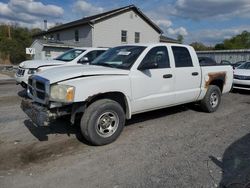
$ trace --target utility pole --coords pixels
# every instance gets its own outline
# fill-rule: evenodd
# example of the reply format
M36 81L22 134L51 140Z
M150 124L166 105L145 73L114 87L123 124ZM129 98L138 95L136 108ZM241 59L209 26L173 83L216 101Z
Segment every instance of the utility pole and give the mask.
M9 23L7 26L8 39L12 40L11 39L11 29ZM8 64L12 63L10 61L10 55L8 52L7 57L7 64Z
M7 26L8 38L11 39L11 28L9 24Z

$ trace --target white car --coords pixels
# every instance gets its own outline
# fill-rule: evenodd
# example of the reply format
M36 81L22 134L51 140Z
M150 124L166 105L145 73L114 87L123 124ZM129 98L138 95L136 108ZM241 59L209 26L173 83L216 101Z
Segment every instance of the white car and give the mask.
M126 119L130 119L133 115L144 112L191 102L200 102L202 109L207 112L213 112L217 110L221 101L221 94L229 92L232 86L233 76L233 71L232 67L228 65L222 66L209 66L201 67L197 56L194 49L190 46L177 44L136 44L120 46L110 49L97 58L88 65L76 65L67 67L62 66L47 70L30 77L28 87L28 94L32 100L22 100L21 107L36 125L46 125L58 118L65 115L71 115L70 121L74 123L76 115L82 116L81 125L81 131L86 140L95 145L102 145L110 143L117 139L123 129Z
M246 62L235 69L234 72L233 88L238 89L250 90L250 62Z
M20 63L19 67L15 75L15 77L17 84L21 84L23 86L22 87L26 88L29 76L30 76L36 73L56 66L65 65L74 65L79 63L82 64L88 63L92 61L97 57L107 50L107 48L76 48L67 51L56 58L52 60L30 60Z

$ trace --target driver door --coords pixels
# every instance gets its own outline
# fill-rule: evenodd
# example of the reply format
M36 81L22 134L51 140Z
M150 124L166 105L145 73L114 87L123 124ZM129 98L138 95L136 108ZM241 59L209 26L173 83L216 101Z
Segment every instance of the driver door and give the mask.
M158 46L152 48L147 54L142 61L139 67L143 67L143 64L154 64L152 68L141 70L135 70L131 72L131 76L132 98L133 101L132 106L132 113L137 113L150 110L159 108L171 105L175 102L174 87L174 73L170 65L168 51L167 47L163 46Z

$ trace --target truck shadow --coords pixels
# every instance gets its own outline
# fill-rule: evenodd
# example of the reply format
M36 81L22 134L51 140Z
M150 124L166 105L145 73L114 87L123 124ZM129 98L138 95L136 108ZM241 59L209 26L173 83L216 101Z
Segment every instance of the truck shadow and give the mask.
M137 123L141 123L142 122L159 118L166 116L175 114L183 112L190 110L203 113L203 111L201 110L199 105L194 103L190 103L190 104L181 105L167 108L162 109L148 112L143 113L135 115L131 119L126 122L126 126L132 125Z
M24 124L26 127L31 133L34 136L40 141L48 141L48 135L65 134L69 137L73 136L74 134L77 139L77 140L85 144L89 144L83 137L81 133L80 127L78 122L76 125L70 125L70 122L67 120L61 118L61 119L58 120L52 123L48 126L44 126L42 127L34 125L31 120L26 120L25 119Z
M80 126L80 120L76 121L75 125L71 125L68 119L61 118L47 126L40 127L33 124L31 120L26 120L25 119L24 124L31 134L35 137L40 141L48 141L48 136L51 135L61 134L68 135L68 137L75 135L78 141L88 145L92 145L87 141L85 140L81 133ZM193 104L187 104L189 105L184 105L172 107L164 109L148 112L136 115L132 117L132 119L127 121L125 126L129 126L137 123L141 123L146 121L155 119L174 114L190 110L200 111L198 106L197 106Z
M221 161L216 158L212 156L208 156L222 171L222 178L220 182L220 187L223 188L250 188L250 133L240 139L231 144L225 151L223 155L222 161Z

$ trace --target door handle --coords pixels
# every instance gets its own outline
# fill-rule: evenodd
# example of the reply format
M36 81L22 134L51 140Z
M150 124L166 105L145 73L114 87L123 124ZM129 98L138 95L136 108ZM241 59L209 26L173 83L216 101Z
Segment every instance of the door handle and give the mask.
M162 76L164 77L162 78L166 78L164 79L168 78L172 78L174 76L171 74L166 74Z
M198 72L194 72L193 71L192 76L198 76L200 74Z

